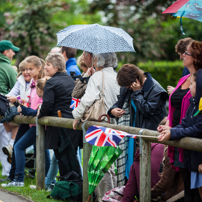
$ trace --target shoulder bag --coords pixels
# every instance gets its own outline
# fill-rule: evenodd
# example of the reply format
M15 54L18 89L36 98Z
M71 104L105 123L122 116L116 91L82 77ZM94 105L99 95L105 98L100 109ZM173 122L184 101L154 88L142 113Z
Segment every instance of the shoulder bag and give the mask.
M103 114L106 114L106 110L104 100L104 73L105 72L101 71L103 76L102 81L102 92L100 94L100 98L99 100L95 100L95 101L92 106L89 107L87 111L86 110L81 120L83 122L87 121L88 120L94 121L98 121L99 117ZM104 120L104 117L101 119Z

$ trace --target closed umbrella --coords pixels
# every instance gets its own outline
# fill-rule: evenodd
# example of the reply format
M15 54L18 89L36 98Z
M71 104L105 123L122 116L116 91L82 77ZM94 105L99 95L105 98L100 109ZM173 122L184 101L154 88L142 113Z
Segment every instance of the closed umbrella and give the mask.
M105 174L115 161L122 153L122 151L118 146L121 140L124 136L128 136L136 139L136 135L129 134L125 132L104 127L100 126L90 126L87 131L85 137L86 141L90 144L94 145L92 149L88 165L88 170L87 168L88 173L89 187L89 195L92 194L92 193L99 183Z
M60 46L70 47L83 50L86 51L96 54L111 52L135 52L133 45L133 38L126 32L123 29L114 27L107 26L103 26L98 24L92 24L88 25L71 25L62 30L57 33L57 45Z
M93 146L92 149L88 165L88 170L87 168L88 173L89 189L89 197L93 192L94 190L97 186L105 174L119 156L121 155L122 151L120 148L110 147L111 146L103 147ZM88 200L89 201L90 197Z

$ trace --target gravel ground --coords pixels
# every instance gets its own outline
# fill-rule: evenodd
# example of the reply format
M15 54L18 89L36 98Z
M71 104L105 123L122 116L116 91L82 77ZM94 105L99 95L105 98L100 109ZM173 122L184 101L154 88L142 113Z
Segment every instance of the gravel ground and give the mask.
M32 200L27 199L20 195L15 193L9 192L10 191L0 189L0 202L32 202Z

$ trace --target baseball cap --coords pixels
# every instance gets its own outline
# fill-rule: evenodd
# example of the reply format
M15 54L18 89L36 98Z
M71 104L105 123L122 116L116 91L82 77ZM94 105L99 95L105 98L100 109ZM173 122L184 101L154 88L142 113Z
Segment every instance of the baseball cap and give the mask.
M3 40L1 41L0 42L0 51L2 51L6 50L11 49L16 52L20 50L21 49L13 45L11 41L7 40Z

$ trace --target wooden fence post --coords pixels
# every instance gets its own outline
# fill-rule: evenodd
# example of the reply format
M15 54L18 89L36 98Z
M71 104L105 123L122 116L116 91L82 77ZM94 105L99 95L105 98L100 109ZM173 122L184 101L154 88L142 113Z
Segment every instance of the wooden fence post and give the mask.
M38 125L37 128L36 144L36 168L37 172L36 185L37 189L44 189L45 187L45 129L43 125Z
M140 148L141 146L140 157L140 202L147 202L151 201L151 143L146 141L142 138L139 139L141 139L141 143Z
M83 143L83 200L81 201L86 202L88 201L89 193L89 192L88 185L89 187L88 180L88 176L87 169L90 156L91 151L92 149L92 145L91 145L87 143ZM91 195L90 202L94 201L93 200L93 195Z
M186 137L180 140L172 141L167 141L163 143L159 142L157 138L159 133L155 131L133 127L116 125L100 122L102 123L91 121L87 121L85 127L86 131L91 125L97 125L111 128L117 130L125 131L131 134L137 134L142 135L140 138L141 143L140 160L140 202L144 202L151 201L151 143L149 142L154 142L181 148L202 152L202 139ZM44 126L41 125L60 127L68 128L72 128L73 119L62 118L54 117L43 117L38 120L39 125L37 130L39 135L36 139L36 146L37 154L36 158L37 180L36 184L38 189L43 189L45 186L45 141ZM83 179L83 202L86 202L88 198L88 179L87 168L92 146L87 143L83 143L83 174L84 172ZM31 124L35 124L35 117L23 117L18 115L13 118L13 123ZM77 128L78 130L82 130L82 123ZM142 133L143 129L144 131L143 136ZM90 201L93 200L92 196Z

